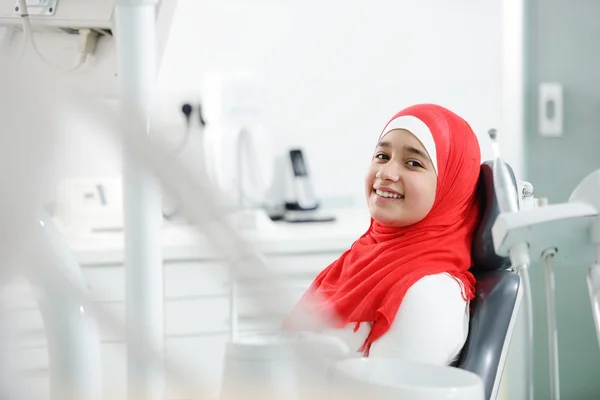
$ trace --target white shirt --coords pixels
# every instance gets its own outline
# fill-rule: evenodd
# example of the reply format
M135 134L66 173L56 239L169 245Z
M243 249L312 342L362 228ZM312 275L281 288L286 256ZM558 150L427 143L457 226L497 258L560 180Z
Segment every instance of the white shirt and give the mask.
M370 356L407 359L406 360L438 365L449 365L458 358L467 338L469 325L469 302L463 298L461 284L448 274L444 273L424 277L411 286L403 299L396 316L389 330L371 345ZM348 344L351 356L362 357L361 353L356 352L362 345L370 330L370 324L362 323L357 333L353 332L354 324L349 325L342 329L328 329L324 333L341 338Z

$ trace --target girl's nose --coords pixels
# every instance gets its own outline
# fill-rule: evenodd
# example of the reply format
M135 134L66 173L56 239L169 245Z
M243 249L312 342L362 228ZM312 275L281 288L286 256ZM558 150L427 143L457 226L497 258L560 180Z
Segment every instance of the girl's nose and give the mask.
M392 181L394 182L399 180L400 176L400 167L396 166L391 163L386 164L381 166L381 167L376 175L377 178L383 181Z

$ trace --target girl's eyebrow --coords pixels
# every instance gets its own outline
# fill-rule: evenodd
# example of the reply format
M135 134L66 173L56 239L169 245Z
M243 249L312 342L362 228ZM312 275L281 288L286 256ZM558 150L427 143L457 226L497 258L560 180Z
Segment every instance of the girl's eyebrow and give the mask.
M404 146L404 150L409 153L415 154L425 158L428 158L428 155L423 152L422 150L415 148L411 146Z
M425 158L429 158L427 154L421 150L414 147L413 146L405 145L403 148L406 152L418 155ZM391 148L392 146L391 142L387 141L383 140L385 141L380 141L377 146L379 148Z
M386 148L390 148L392 147L391 142L387 141L380 141L377 146L378 147Z

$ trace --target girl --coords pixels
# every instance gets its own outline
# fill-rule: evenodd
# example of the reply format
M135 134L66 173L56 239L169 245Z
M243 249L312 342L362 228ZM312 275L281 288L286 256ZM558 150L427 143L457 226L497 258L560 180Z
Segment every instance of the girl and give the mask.
M388 123L380 135L365 181L366 198L371 217L370 228L342 256L320 273L298 304L296 311L326 312L334 316L335 322L330 321L325 332L342 338L363 356L380 355L439 365L448 365L456 361L467 337L469 320L469 302L474 296L474 278L470 271L472 238L479 220L479 199L476 190L480 167L480 148L475 134L467 122L452 112L438 105L420 104L400 111ZM301 320L293 311L285 325L294 329L304 329Z

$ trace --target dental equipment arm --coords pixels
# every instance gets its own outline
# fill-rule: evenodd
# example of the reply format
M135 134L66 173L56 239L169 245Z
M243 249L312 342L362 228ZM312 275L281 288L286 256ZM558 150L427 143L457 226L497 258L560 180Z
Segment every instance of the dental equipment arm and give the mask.
M528 270L530 265L528 246L527 241L515 241L504 256L509 256L512 268L517 272L523 281L524 289L525 304L524 311L526 316L525 320L527 321L526 332L528 346L525 358L526 362L526 386L528 389L529 400L533 400L533 329L532 302L531 287ZM500 216L506 213L514 214L519 211L519 201L520 197L517 188L514 176L509 169L500 156L497 131L492 128L488 133L492 141L492 146L494 157L493 170L494 190L496 194Z
M499 215L492 229L494 244L497 254L507 256L516 245L524 242L528 244L531 262L545 261L546 277L546 303L547 303L551 385L551 399L558 399L560 395L556 319L556 312L554 302L554 277L551 260L577 262L591 258L589 240L590 233L596 246L596 253L600 253L597 246L600 242L597 232L600 204L600 171L596 171L580 184L571 197L568 203L557 204L529 210L522 210L517 213L508 213ZM588 279L594 312L598 309L597 297L598 287L597 277L599 254L596 254ZM598 318L600 314L594 313L594 319ZM568 252L564 243L569 243ZM600 328L597 323L598 333Z

